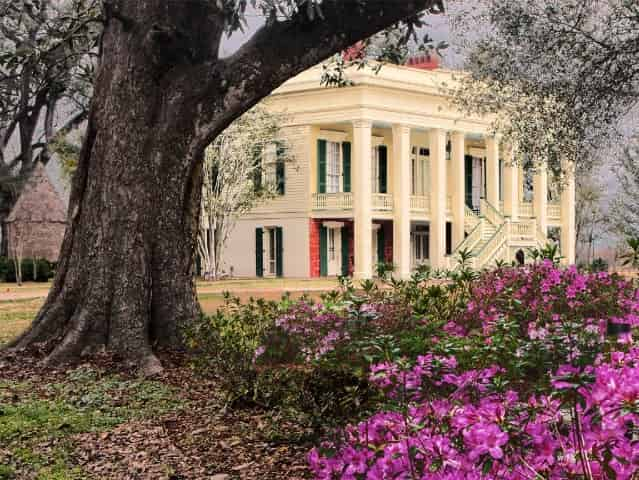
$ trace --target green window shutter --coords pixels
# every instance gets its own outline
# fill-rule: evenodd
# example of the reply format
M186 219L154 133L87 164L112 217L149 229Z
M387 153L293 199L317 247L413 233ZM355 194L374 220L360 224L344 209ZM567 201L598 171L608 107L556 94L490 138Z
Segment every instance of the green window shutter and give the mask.
M320 276L324 277L328 276L328 232L326 227L322 226L320 228Z
M318 140L318 151L317 153L318 157L317 180L317 193L326 193L326 183L327 167L326 163L327 151L327 144L326 140Z
M276 227L276 233L275 231L276 241L276 277L283 277L283 231L282 227Z
M342 142L342 160L343 182L343 192L351 192L351 142Z
M263 228L256 228L256 246L255 250L256 266L256 277L263 277L264 274L263 269Z
M285 164L283 160L278 159L276 165L276 187L278 195L285 195Z
M341 230L341 248L342 270L342 276L349 276L349 267L350 245L349 230L345 225Z
M473 174L473 165L472 156L466 154L465 159L465 172L464 170L465 178L465 200L466 204L469 208L473 208L472 201L472 192L473 186L472 182Z
M257 192L262 189L262 153L260 149L256 148L253 153L253 163L254 167L253 174L253 180L254 190Z
M380 227L377 231L377 259L379 263L383 263L384 261L384 246L385 240L384 231L383 227Z
M383 145L378 146L379 158L379 170L378 168L379 176L379 193L383 194L387 194L387 147Z

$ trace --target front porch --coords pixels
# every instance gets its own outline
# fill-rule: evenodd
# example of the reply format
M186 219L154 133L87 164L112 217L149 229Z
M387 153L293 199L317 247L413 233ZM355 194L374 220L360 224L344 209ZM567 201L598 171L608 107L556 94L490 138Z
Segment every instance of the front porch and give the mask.
M418 221L428 225L428 263L434 268L451 268L456 251L467 249L474 253L473 263L478 269L498 259L510 260L518 249L546 245L549 227L560 228L562 252L567 262L574 262L574 179L569 173L566 184L560 195L549 188L546 168L527 170L515 159L507 146L500 143L500 138L470 131L450 131L432 126L388 125L385 121L355 120L350 122L315 125L311 129L311 170L310 215L313 220L331 219L348 223L352 234L351 265L348 272L358 278L371 278L375 269L375 241L372 232L377 222L389 222L394 247L389 255L399 277L407 278L414 267L415 250L413 225Z

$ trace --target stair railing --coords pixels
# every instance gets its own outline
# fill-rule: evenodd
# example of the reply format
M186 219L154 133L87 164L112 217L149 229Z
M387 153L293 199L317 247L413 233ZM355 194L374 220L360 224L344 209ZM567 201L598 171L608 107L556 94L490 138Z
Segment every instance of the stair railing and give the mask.
M452 268L454 267L453 262L458 253L464 250L471 251L475 248L478 243L481 242L482 236L482 223L480 218L476 225L473 229L459 245L455 249L449 258L453 261L449 262L449 267Z
M496 226L502 225L505 221L504 217L492 204L485 199L482 198L480 201L480 209L483 216L491 223Z
M495 257L495 256L507 241L507 224L503 223L498 228L491 238L484 244L476 256L476 261L475 265L480 268L484 266Z

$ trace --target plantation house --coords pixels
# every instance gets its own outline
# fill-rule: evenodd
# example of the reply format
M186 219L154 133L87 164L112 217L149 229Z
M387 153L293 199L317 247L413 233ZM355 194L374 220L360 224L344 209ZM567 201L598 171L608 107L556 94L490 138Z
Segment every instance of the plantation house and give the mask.
M453 73L442 69L422 68L415 66L384 66L378 74L368 68L347 73L354 85L344 88L327 88L320 86L321 67L312 68L287 82L264 101L268 108L287 115L283 131L296 162L282 166L274 155L263 157L262 175L277 178L279 195L242 217L230 237L225 255L225 264L238 276L269 276L310 277L352 274L356 278L372 278L377 262L392 262L399 277L407 277L418 264L427 263L436 268L453 267L456 253L464 249L473 252L472 264L480 267L521 257L520 250L528 255L529 248L547 245L550 234L558 241L565 263L575 262L575 186L571 172L562 190L550 184L545 168L529 172L511 161L507 147L490 134L490 119L465 116L453 109L441 86L454 82Z

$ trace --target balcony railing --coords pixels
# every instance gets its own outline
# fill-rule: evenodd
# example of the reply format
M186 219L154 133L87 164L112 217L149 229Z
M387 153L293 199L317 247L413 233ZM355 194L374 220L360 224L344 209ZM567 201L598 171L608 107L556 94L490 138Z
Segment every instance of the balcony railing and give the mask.
M553 220L560 220L561 218L561 208L560 204L556 203L549 203L547 209L547 213L548 219Z
M388 194L373 194L372 203L372 209L376 211L393 211L393 200L392 195Z
M313 210L351 210L353 207L353 198L352 193L345 193L317 193L312 195L312 206Z
M533 203L531 202L521 202L520 204L519 215L523 217L533 217L534 215Z
M430 196L410 196L410 207L412 212L419 213L430 213Z
M535 232L535 225L534 221L525 221L523 222L513 222L509 224L510 231L510 235L516 237L520 238L524 237L529 238L534 236Z

